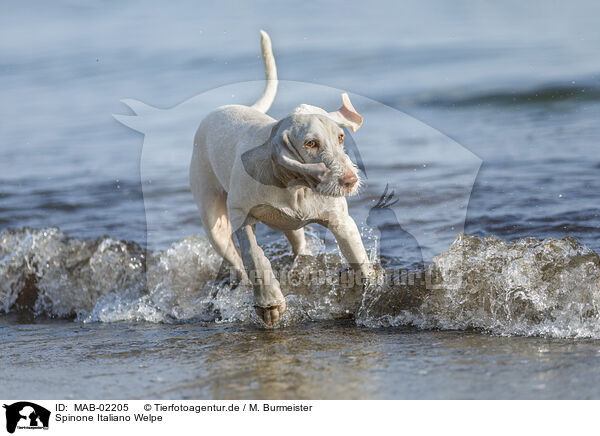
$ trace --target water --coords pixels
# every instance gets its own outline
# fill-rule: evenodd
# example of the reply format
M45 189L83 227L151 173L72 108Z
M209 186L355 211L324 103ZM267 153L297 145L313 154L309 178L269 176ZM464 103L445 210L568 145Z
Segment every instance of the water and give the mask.
M286 7L268 5L200 8L192 3L164 8L153 5L39 4L32 10L16 4L2 14L0 70L3 86L0 163L0 325L2 341L0 397L373 398L599 398L597 363L600 340L599 181L600 35L596 29L597 5L589 1L567 6L517 2L495 6L468 1L445 5L407 4L296 6L293 20ZM365 126L349 139L350 153L365 166L366 188L350 202L351 213L361 225L366 248L387 269L417 269L423 261L434 274L436 286L380 285L363 295L336 282L342 264L331 236L315 225L308 233L315 257L294 260L281 235L259 227L261 243L276 267L302 271L324 270L331 282L284 287L289 309L279 330L263 330L252 312L249 289L235 288L219 272L222 263L204 239L186 177L191 134L204 113L222 103L250 103L259 95L263 73L258 50L258 28L270 31L282 84L271 114L280 117L302 101L334 108L341 90L350 92L355 107L365 116ZM134 124L145 136L118 123L111 114L133 115L119 100L133 98L163 110L142 110ZM392 208L373 208L388 185L399 201Z
M10 317L0 324L2 333L9 341L3 354L3 371L8 381L5 388L29 398L96 398L239 399L256 398L279 399L317 398L329 399L444 398L528 398L592 398L596 396L590 388L600 381L597 359L600 348L595 340L570 341L524 337L495 337L472 332L428 331L406 328L360 329L348 321L313 323L269 331L251 327L191 324L168 325L147 323L107 323L90 325L59 321L47 321L18 326ZM41 371L48 382L27 376Z

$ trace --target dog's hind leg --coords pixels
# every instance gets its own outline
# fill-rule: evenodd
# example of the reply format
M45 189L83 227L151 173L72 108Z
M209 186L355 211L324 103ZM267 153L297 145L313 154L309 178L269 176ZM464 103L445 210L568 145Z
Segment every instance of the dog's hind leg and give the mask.
M216 252L234 267L238 279L248 281L239 251L234 243L231 225L227 212L227 193L221 185L207 162L199 159L193 159L190 174L190 183L193 195L201 216L201 220L209 240Z
M234 267L238 279L248 282L248 279L244 267L240 253L233 240L232 228L227 213L226 199L228 194L223 190L212 202L204 203L211 206L206 207L202 217L203 224L207 230L207 234L215 250L227 261Z
M285 231L284 233L286 237L291 244L293 253L295 257L299 255L308 255L312 254L306 246L306 242L304 228L299 228L301 229Z

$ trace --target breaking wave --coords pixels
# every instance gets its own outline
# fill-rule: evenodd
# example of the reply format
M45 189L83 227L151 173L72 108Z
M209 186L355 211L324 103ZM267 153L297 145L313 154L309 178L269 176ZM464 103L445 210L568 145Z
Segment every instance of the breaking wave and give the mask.
M531 237L508 243L495 237L481 238L463 234L426 269L417 269L407 273L394 270L390 259L383 259L386 281L366 287L348 285L343 281L345 266L337 253L328 253L315 236L309 237L314 256L294 259L284 239L264 245L265 251L276 271L286 271L286 277L311 277L311 281L291 279L281 283L289 305L282 326L308 321L353 317L358 325L373 327L411 325L421 328L450 329L476 329L494 334L560 337L600 337L600 259L597 254L572 238L539 240ZM248 287L232 284L220 258L204 237L191 236L175 243L165 250L146 252L139 244L102 237L95 240L72 238L55 228L33 229L8 229L0 233L0 312L75 319L86 322L146 321L151 322L173 322L260 323L252 308L252 292Z
M405 308L394 305L403 289L380 288L366 299L357 322L372 327L403 325L412 325L422 328L455 329L477 329L496 334L559 337L587 337L600 338L600 260L597 254L573 238L539 240L535 238L525 238L509 243L493 236L482 238L461 234L447 251L434 258L434 267L439 276L429 289L421 290Z
M413 96L411 102L428 106L451 107L495 107L533 105L543 105L547 108L551 105L558 105L574 103L596 102L600 100L600 88L596 81L586 80L581 84L576 84L572 82L550 83L535 87L519 89L501 89L490 91L465 90L444 93L440 90L434 94L424 94ZM391 100L387 97L382 99L391 105L398 104L406 104L406 96Z

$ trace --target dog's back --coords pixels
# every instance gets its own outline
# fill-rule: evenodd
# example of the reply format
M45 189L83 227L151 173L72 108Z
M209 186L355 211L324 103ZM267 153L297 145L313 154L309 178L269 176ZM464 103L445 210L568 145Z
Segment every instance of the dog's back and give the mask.
M194 157L191 165L208 165L225 191L229 192L229 183L233 166L239 155L250 148L258 145L267 138L275 121L273 118L251 107L239 105L227 105L219 108L209 114L201 123L196 133L194 141Z
M266 115L276 95L278 83L276 66L272 50L271 40L267 33L261 30L261 48L266 74L266 85L262 95L252 106L230 105L219 107L204 118L199 127L194 138L194 148L190 171L192 191L201 183L216 179L222 189L228 192L232 169L239 154L244 151L239 148L250 145L259 137L266 126L275 123L274 119Z

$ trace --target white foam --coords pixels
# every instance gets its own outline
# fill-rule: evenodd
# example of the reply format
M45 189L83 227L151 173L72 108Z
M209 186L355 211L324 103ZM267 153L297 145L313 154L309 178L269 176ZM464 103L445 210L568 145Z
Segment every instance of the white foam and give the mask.
M357 323L369 327L412 325L422 328L457 329L477 329L501 335L544 335L554 337L600 337L600 262L597 254L571 238L540 240L529 238L509 243L494 237L481 238L461 234L450 248L435 258L433 268L438 278L436 289L422 285L387 285L371 286L361 295L362 289L345 289L338 281L339 272L345 265L337 253L326 252L320 241L309 241L316 256L293 259L284 239L266 244L265 251L276 270L288 269L295 277L305 273L318 277L310 282L281 283L289 307L281 326L312 320L326 320L355 314ZM94 241L70 238L56 228L7 230L0 233L0 312L28 310L39 316L72 317L88 322L145 321L149 322L198 321L225 323L259 323L252 307L252 290L243 286L232 287L227 281L215 280L222 261L204 237L191 236L173 244L166 250L150 253L148 260L140 246L106 237Z
M598 255L572 238L539 240L528 238L509 243L494 237L480 238L463 234L459 236L448 250L434 258L435 269L442 279L438 289L425 290L416 303L405 308L389 310L380 303L390 296L383 293L369 298L358 321L366 326L412 325L422 328L457 329L475 328L502 335L542 335L554 337L600 337L600 263Z

